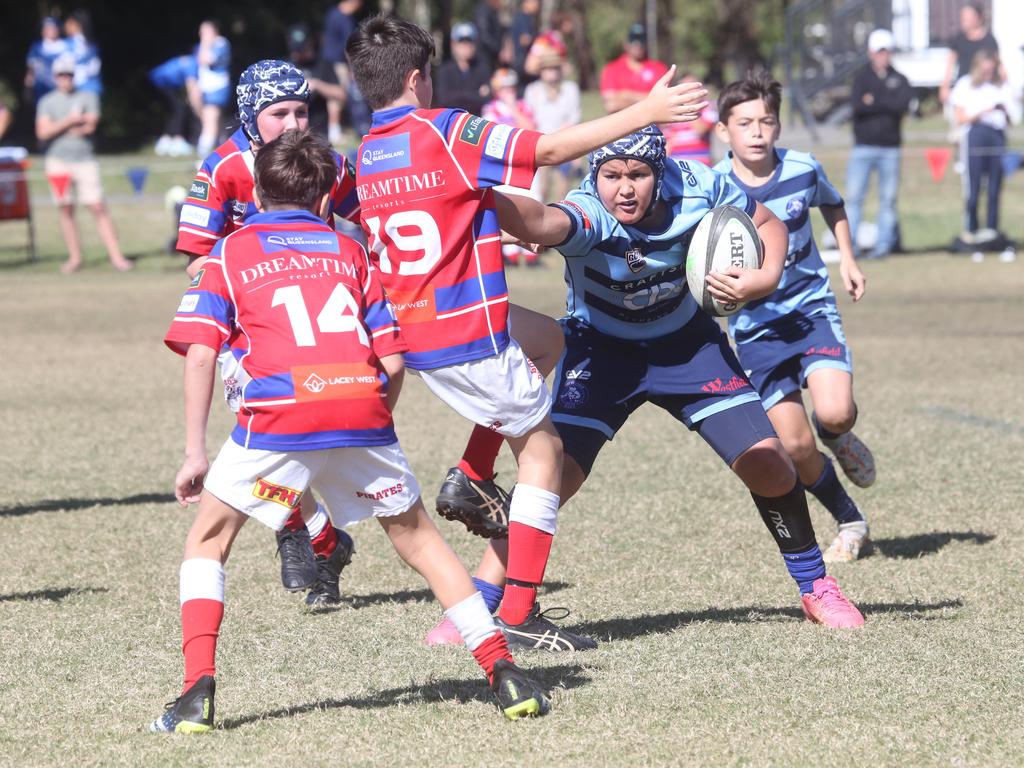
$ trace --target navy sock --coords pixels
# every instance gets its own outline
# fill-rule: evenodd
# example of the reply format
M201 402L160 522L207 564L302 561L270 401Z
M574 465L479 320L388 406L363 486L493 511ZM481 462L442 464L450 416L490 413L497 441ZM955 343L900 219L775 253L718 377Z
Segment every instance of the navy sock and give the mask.
M839 524L861 521L865 519L854 502L844 489L838 478L831 460L825 455L821 454L824 461L824 467L818 479L811 485L806 488L832 515Z
M483 597L488 610L492 615L497 610L502 600L504 588L493 584L477 577L472 577L472 581L475 587L479 590Z
M826 574L824 563L818 544L813 544L810 548L802 552L792 553L782 553L785 563L790 574L797 583L801 595L813 592L813 582L818 579L823 578Z

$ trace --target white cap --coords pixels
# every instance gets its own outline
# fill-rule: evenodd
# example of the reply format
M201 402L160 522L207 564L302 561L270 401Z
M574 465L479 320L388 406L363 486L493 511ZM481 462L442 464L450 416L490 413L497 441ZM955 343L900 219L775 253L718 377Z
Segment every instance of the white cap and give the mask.
M869 52L874 53L883 50L893 51L895 42L892 33L886 29L875 29L869 36L867 45Z
M53 75L62 74L74 74L76 67L76 60L75 55L69 52L65 52L58 56L51 65L51 72Z

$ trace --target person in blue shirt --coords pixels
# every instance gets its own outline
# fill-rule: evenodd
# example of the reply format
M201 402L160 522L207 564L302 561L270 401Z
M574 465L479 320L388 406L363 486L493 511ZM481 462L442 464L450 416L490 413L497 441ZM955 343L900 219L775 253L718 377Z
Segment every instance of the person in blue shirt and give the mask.
M55 17L48 16L43 19L41 26L40 39L32 44L27 54L26 65L25 88L31 90L35 103L57 86L52 73L52 65L62 54L69 50L68 42L61 37L61 24Z
M827 271L813 239L809 216L811 208L818 207L837 240L841 256L839 269L844 288L856 302L864 295L865 278L856 262L842 198L816 159L810 154L775 147L780 130L781 85L764 73L726 86L720 97L717 134L732 150L714 169L725 174L752 199L756 199L785 222L789 237L785 267L777 289L770 295L748 304L728 321L739 358L760 395L772 423L797 468L802 483L836 519L839 532L825 554L826 562L855 560L870 549L868 523L842 486L830 460L818 450L800 390L810 390L817 433L853 483L864 488L875 482L875 466L871 452L851 431L858 415L852 388L852 363Z
M192 153L193 149L186 137L189 117L188 99L186 95L186 89L190 91L196 89L197 65L194 55L180 55L167 60L150 70L148 78L160 92L168 106L168 115L163 133L157 141L154 150L158 156L184 156Z
M76 90L94 93L98 96L102 95L103 87L101 77L101 60L98 47L93 41L91 19L86 11L79 10L70 14L65 21L64 30L68 47L75 57L74 85Z
M698 223L713 208L732 204L750 215L764 244L764 259L761 269L731 268L707 277L710 292L720 301L749 302L772 294L782 274L787 245L786 228L774 214L720 174L699 163L666 159L664 135L651 125L591 154L589 177L564 200L550 207L523 196L496 196L502 229L523 241L556 247L566 259L567 315L562 320L566 348L555 375L552 418L565 448L560 501L571 498L589 475L599 453L641 404L651 402L700 435L747 486L799 589L806 618L830 627L858 627L865 619L827 573L814 535L803 486L760 401L716 321L701 310L687 287L685 265L689 244ZM493 541L476 575L485 599L492 594L481 581L500 591L504 578L502 542ZM547 638L537 638L537 646L557 650Z
M202 127L197 143L196 152L201 157L206 157L219 142L221 115L231 96L231 77L230 73L231 47L227 39L220 35L218 24L211 20L204 20L199 27L199 42L194 50L196 62L199 99L201 104L199 112Z

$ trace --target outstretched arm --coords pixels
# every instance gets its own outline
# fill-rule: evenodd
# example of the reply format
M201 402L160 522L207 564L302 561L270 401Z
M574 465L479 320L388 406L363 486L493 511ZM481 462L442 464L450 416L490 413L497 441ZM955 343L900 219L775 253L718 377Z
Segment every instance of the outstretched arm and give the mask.
M554 206L545 205L528 196L515 194L507 195L494 192L500 227L525 243L549 246L564 242L571 232L571 220L565 212Z
M675 73L674 65L662 76L643 100L612 114L563 129L551 134L542 135L536 147L537 166L553 166L578 158L617 139L652 123L688 122L696 119L708 103L703 99L707 92L700 83L681 83L674 86L669 85Z

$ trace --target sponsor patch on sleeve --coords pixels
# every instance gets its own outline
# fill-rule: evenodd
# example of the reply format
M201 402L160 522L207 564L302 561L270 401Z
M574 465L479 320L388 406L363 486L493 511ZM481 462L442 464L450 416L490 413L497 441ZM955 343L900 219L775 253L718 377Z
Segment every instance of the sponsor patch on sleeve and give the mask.
M201 201L208 201L210 186L209 182L197 180L193 180L189 189L188 198L195 199Z
M487 121L480 117L474 116L467 119L459 135L459 140L465 143L478 146L481 140Z
M184 224L190 224L203 227L209 227L211 210L200 206L186 204L182 208L180 216L180 222Z
M199 286L205 273L205 269L200 269L197 273L193 279L190 284L190 288L195 288Z
M566 200L562 200L557 204L560 206L571 209L579 218L584 229L591 229L592 225L590 220L583 208L578 204L572 201Z
M200 298L198 294L190 293L186 293L182 298L177 310L177 313L191 313L195 311L197 307Z
M505 155L505 151L513 131L513 127L508 125L499 124L494 126L489 135L485 146L484 153L489 156L496 159L503 159Z

